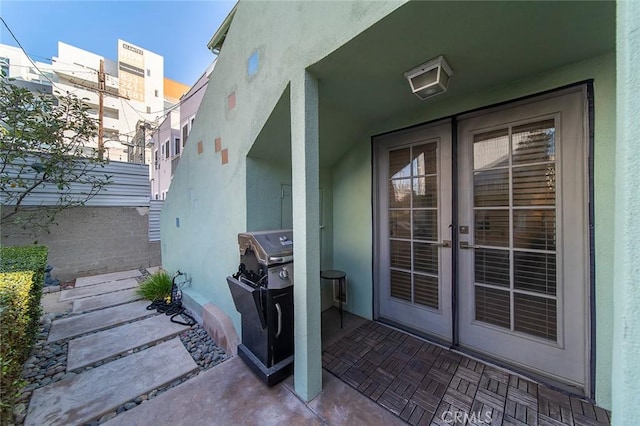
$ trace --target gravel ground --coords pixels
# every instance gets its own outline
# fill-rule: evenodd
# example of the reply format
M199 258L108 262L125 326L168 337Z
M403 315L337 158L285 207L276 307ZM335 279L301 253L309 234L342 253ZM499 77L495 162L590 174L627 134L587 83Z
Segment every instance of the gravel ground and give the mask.
M25 419L29 402L33 391L48 384L66 379L119 358L144 350L151 346L147 345L131 350L124 354L107 359L71 372L66 372L67 364L68 343L70 339L48 343L46 342L53 320L74 315L70 313L57 314L53 313L44 315L41 320L41 328L31 355L24 365L23 375L26 385L23 389L14 412L14 424L22 425ZM203 328L197 324L179 335L181 341L199 367L198 370L165 386L153 390L121 405L115 410L88 424L92 426L103 423L119 414L155 397L206 370L228 359L228 354L211 339ZM153 344L163 343L161 341Z

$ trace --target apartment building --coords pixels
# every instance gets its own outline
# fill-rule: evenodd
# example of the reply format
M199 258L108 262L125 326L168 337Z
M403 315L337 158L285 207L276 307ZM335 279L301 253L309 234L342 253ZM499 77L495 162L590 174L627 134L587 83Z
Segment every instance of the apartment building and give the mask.
M151 163L152 144L151 133L163 119L167 111L189 87L164 77L164 57L127 41L118 40L118 58L114 60L59 41L57 55L52 57L50 63L36 62L36 68L22 50L12 46L0 45L0 65L9 77L14 78L15 84L46 93L71 93L85 100L90 107L89 113L99 120L99 75L102 65L105 76L105 86L103 94L104 155L112 161ZM92 151L98 149L97 137L86 148ZM166 98L164 89L168 87L171 94Z
M31 62L20 48L12 46L0 44L0 70L3 75L15 79L15 84L35 92L52 93L52 85L50 80L55 80L55 75L52 70L52 64L38 61Z
M153 145L153 165L151 169L151 186L152 198L162 200L166 198L173 176L178 166L183 149L189 139L189 135L196 119L196 115L207 88L209 77L215 66L215 60L191 88L177 99L178 104L170 110L156 129L152 130L151 137ZM172 100L171 96L176 94L176 86L168 84L165 88L165 96L168 100Z

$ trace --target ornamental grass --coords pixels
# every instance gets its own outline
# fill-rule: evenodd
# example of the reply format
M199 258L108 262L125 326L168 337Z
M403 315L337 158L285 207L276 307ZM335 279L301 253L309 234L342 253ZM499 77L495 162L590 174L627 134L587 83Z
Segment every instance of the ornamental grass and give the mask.
M145 299L152 301L160 300L164 300L171 295L172 285L172 279L166 271L158 271L145 279L136 290L138 295L139 295Z

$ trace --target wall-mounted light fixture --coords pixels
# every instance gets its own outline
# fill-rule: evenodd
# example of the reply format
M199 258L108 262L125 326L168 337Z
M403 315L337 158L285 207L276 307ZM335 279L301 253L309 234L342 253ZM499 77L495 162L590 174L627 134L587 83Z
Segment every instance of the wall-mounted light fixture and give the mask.
M414 94L423 100L444 92L447 90L449 80L453 73L452 69L446 61L444 57L441 55L404 73L405 77L408 81Z

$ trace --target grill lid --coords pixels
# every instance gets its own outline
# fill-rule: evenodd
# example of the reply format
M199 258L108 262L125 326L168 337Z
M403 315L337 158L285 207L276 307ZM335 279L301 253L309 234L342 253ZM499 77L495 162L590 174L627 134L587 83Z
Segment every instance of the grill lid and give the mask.
M273 231L250 232L238 234L238 242L241 255L244 255L248 249L252 250L261 264L268 265L289 262L293 260L293 230L271 230Z

